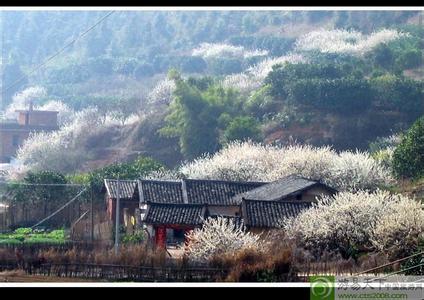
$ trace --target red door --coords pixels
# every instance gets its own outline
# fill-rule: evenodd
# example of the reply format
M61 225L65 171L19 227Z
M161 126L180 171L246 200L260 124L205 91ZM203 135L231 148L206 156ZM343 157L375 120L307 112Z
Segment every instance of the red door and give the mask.
M159 227L155 227L155 232L156 246L165 249L166 247L166 227L164 226L157 226Z

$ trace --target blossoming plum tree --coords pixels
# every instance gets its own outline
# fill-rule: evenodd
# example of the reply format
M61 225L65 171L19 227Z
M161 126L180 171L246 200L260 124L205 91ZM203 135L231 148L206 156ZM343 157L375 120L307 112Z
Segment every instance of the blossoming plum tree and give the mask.
M246 231L244 226L237 226L231 219L227 219L222 217L210 218L206 219L201 229L198 228L189 232L187 236L188 242L185 248L186 254L191 258L197 260L207 260L218 255L233 254L237 251L248 249L253 249L258 250L260 247L258 242L259 236Z

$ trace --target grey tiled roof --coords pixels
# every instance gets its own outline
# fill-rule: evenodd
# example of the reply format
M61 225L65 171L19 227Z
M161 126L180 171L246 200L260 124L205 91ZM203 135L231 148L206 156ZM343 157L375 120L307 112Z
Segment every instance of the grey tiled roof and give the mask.
M197 226L202 224L203 222L202 218L205 218L206 210L206 206L202 205L190 204L175 204L153 203L149 203L146 213L144 217L143 221L148 224L176 225L184 225Z
M144 203L148 202L163 203L183 203L182 186L181 181L167 181L145 180L139 180L137 189L136 189L135 193L138 194L138 189L141 189L141 197L140 202ZM138 195L135 196L138 197Z
M310 202L290 201L272 201L250 200L243 200L242 207L242 216L245 225L250 227L271 228L276 228L280 227L282 219L296 216L303 210L308 208L312 205Z
M238 205L241 203L241 199L239 200L234 198L235 195L249 191L265 184L264 182L242 182L230 181L208 180L204 180L184 179L189 203L197 204L220 205Z
M120 180L120 199L129 199L138 200L138 198L134 198L134 191L138 182L135 180ZM105 188L108 194L108 197L115 199L117 198L117 193L118 181L113 179L105 179L104 182L104 186L103 191Z
M243 223L244 224L243 220L241 216L232 216L220 215L214 214L212 215L208 215L208 217L215 218L221 217L226 219L228 220L232 220L236 227L240 227Z
M333 189L317 181L310 180L302 177L292 175L267 184L257 188L238 195L234 197L236 201L241 201L242 198L247 199L261 200L266 201L277 200L281 200L292 194L318 185L330 190L334 190Z

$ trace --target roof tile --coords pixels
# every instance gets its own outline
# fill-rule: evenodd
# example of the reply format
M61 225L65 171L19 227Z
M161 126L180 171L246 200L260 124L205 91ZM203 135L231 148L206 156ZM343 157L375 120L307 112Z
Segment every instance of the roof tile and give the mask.
M142 199L140 199L140 202L147 203L145 202L165 203L183 203L182 186L180 181L167 181L145 180L138 180L138 187L136 191L138 192L138 188L141 188L142 194Z
M280 179L244 193L239 194L234 197L236 201L242 202L240 201L243 199L261 200L266 201L281 200L292 194L309 188L318 185L322 185L330 190L334 190L333 189L317 181L310 180L299 176L292 175Z
M138 200L138 198L134 198L134 191L138 182L135 180L120 180L120 199L127 199ZM115 199L117 198L118 186L118 180L110 179L105 179L104 181L104 185L108 194L109 197Z
M206 208L204 205L182 204L149 203L149 206L144 217L143 221L149 224L174 225L186 225L197 226L202 224L203 222L202 218L206 217L205 216Z
M204 180L184 179L189 203L197 204L220 205L238 205L242 202L234 197L235 195L246 192L266 184L265 182L242 182L230 181L208 180Z
M242 215L245 225L250 227L271 228L278 228L281 224L282 220L289 217L295 217L302 211L312 206L312 203L295 201L291 202L287 201L272 201L250 200L243 200L242 209Z

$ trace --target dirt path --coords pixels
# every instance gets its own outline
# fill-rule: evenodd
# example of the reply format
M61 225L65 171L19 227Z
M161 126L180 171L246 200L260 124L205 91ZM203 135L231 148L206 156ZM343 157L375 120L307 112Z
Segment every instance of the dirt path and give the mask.
M14 270L12 271L8 271L0 272L0 283L5 282L98 282L100 281L89 280L77 278L55 277L51 276L31 275L26 274L23 270Z

